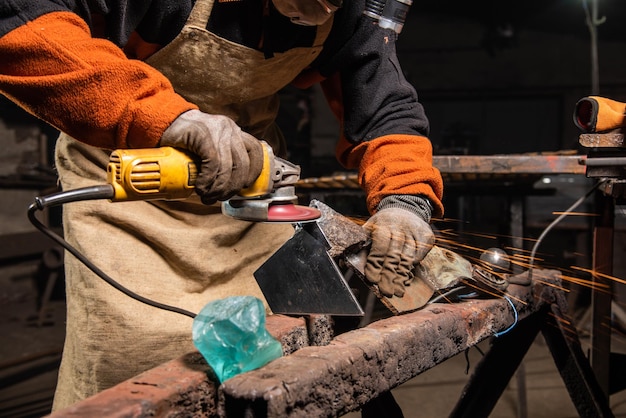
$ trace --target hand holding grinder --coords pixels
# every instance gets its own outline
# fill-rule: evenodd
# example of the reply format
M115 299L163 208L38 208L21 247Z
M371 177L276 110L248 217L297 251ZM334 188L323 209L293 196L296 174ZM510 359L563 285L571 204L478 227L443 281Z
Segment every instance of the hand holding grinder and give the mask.
M107 171L107 181L113 188L113 194L109 199L115 202L137 200L149 200L164 199L171 200L188 198L194 193L199 174L198 169L200 162L188 152L171 147L117 150L112 153ZM260 143L263 151L263 167L261 173L250 186L239 191L238 195L222 203L222 211L227 215L243 220L277 222L297 222L317 219L319 215L309 208L295 205L297 200L293 183L299 179L299 168L291 163L275 156L267 143Z
M317 219L320 213L312 208L295 205L297 199L294 186L300 175L300 167L273 155L272 147L244 132L230 119L226 117L207 114L194 110L182 114L163 134L160 148L115 150L111 155L107 171L107 180L113 187L112 201L168 199L186 199L196 191L206 205L223 199L222 208L223 214L244 220L270 222L299 222Z
M236 124L226 117L204 114L198 111L189 111L182 115L167 129L162 138L160 148L113 150L107 169L107 184L60 192L47 196L37 197L33 206L37 209L83 200L108 199L114 202L137 200L166 200L187 199L197 190L204 203L212 203L230 196L230 200L222 202L222 213L239 219L258 222L306 222L319 218L320 214L316 209L297 205L294 185L299 179L300 167L275 156L270 146L241 131Z

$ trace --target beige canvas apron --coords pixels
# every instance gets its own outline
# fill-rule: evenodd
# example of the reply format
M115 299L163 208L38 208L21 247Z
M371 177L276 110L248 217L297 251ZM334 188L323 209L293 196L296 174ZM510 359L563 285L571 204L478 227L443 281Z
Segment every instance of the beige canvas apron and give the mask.
M175 202L124 202L94 201L65 204L63 213L65 234L68 241L110 276L132 291L160 302L197 312L209 301L232 295L253 295L263 298L252 273L293 234L291 225L242 222L223 216L218 206L204 206L196 199ZM69 254L65 259L67 298L67 333L53 409L60 409L114 385L152 367L193 350L191 339L191 318L145 305L124 295L100 279ZM260 52L224 40L205 30L212 7L212 0L198 0L186 25L177 38L147 61L169 77L178 93L195 103L205 112L230 115L244 129L280 148L280 138L273 124L278 104L275 93L287 84L316 57L332 23L319 28L315 47L295 49L268 59ZM56 162L62 187L66 190L105 183L105 166L110 152L85 145L62 134L57 143Z

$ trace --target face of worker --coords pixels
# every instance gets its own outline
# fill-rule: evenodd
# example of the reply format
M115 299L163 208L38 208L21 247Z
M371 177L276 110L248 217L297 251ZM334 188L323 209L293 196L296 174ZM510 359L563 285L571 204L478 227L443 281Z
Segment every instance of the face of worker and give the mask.
M326 0L272 0L275 7L281 14L291 19L292 23L307 26L319 26L326 22L338 8L330 3Z

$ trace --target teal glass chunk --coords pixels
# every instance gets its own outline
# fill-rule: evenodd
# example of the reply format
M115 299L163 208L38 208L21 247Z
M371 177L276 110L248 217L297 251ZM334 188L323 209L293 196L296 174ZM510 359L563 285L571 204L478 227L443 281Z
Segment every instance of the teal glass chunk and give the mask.
M235 296L210 302L194 318L192 335L194 344L212 368L221 382L241 373L259 368L273 360L282 356L282 345L268 333L265 327L265 310L262 302L257 298L250 296Z

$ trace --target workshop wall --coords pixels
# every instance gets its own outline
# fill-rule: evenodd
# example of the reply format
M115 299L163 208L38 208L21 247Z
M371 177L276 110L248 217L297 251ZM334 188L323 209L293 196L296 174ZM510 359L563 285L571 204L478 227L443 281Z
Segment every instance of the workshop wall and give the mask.
M27 208L33 202L34 198L55 185L56 179L52 166L51 145L56 134L50 127L25 112L2 96L0 96L0 161L0 187L3 203L0 207L0 234L19 233L35 229L27 219Z
M572 121L572 113L577 100L591 93L591 77L590 38L580 2L570 1L536 15L529 15L516 26L512 16L477 17L443 14L421 10L419 3L413 8L398 42L398 53L407 77L416 88L431 120L431 137L437 149L445 152L449 149L479 154L550 151L576 148L579 133ZM618 99L626 99L626 53L626 30L621 37L609 31L619 17L606 14L607 24L598 26L598 50L600 73L600 94ZM565 8L570 15L562 14Z

